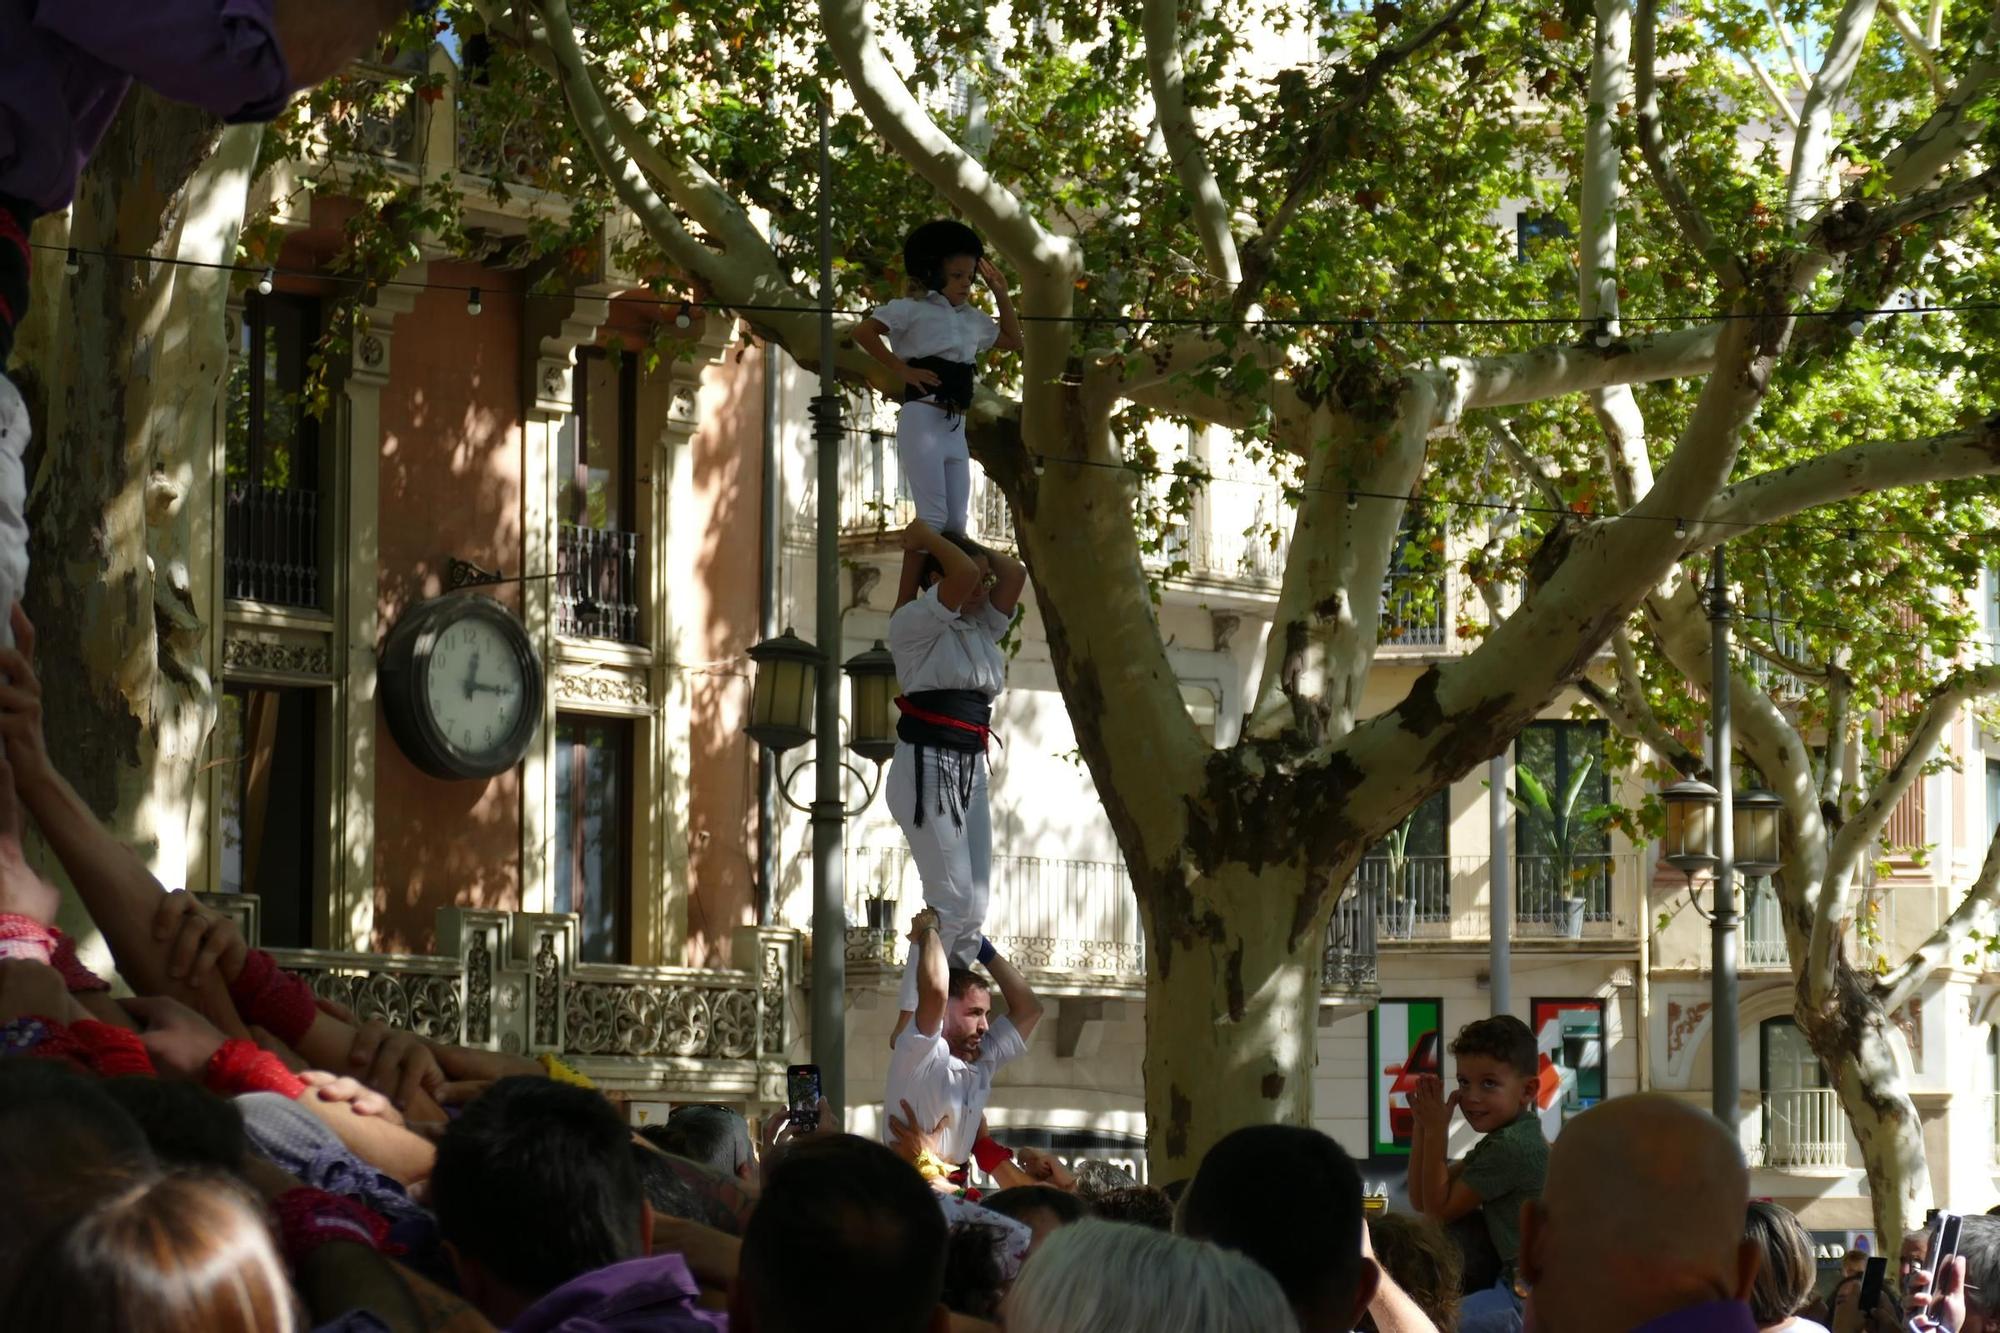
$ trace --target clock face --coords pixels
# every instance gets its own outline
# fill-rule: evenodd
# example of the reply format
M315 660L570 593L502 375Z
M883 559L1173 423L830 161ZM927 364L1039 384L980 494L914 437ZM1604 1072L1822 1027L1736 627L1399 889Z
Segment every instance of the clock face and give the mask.
M444 741L474 761L505 749L515 733L530 694L522 660L496 620L485 616L467 616L450 621L432 642L423 694L431 719Z

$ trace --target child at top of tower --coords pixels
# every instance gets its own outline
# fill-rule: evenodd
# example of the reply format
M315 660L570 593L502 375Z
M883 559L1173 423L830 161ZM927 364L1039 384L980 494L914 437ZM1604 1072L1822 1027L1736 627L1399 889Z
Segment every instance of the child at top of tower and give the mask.
M923 295L892 300L875 309L855 330L856 344L900 378L905 387L897 431L899 462L920 519L937 532L964 532L967 521L970 481L963 413L972 405L977 356L989 348L1012 352L1022 347L1022 333L1001 273L984 255L983 242L968 225L942 218L917 226L905 240L904 255L908 277L926 290ZM993 291L999 317L998 322L968 302L975 274Z

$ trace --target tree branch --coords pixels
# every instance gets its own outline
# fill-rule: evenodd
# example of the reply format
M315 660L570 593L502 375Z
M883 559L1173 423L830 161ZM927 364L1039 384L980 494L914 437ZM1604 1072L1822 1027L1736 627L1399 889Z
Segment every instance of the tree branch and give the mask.
M1528 403L1620 384L1635 384L1706 374L1713 370L1721 327L1707 324L1633 342L1620 341L1603 350L1589 343L1554 343L1523 352L1485 357L1443 357L1431 363L1431 368L1464 376L1468 386L1467 409Z
M1251 239L1241 250L1242 279L1233 304L1234 318L1240 322L1259 297L1268 278L1276 246L1302 207L1317 195L1327 173L1342 152L1346 123L1375 95L1388 73L1445 34L1476 0L1456 0L1448 10L1426 28L1400 44L1379 49L1359 72L1350 76L1340 100L1314 119L1319 131L1293 159L1293 169L1282 198L1259 235Z
M1840 802L1845 780L1846 739L1849 723L1853 680L1839 660L1828 663L1826 682L1827 703L1825 762L1820 791L1822 809L1830 805L1834 808L1836 824L1841 817Z
M1639 0L1635 35L1637 135L1644 159L1681 232L1696 254L1713 266L1724 290L1742 289L1747 279L1737 258L1724 249L1686 187L1668 155L1661 130L1655 66L1658 0Z
M1942 99L1948 95L1949 88L1937 63L1935 50L1926 39L1924 34L1895 0L1879 0L1881 10L1888 16L1913 56L1923 68L1937 96Z
M1994 833L1981 872L1957 907L1911 955L1876 981L1876 993L1884 1010L1892 1013L1910 1000L1938 968L1948 962L1952 954L1962 947L1974 932L1990 932L1995 924L1996 906L2000 904L2000 831Z
M1983 45L1985 52L1970 63L1950 93L1925 123L1883 160L1882 169L1887 176L1886 191L1891 197L1903 196L1928 184L1951 165L1987 129L1987 119L1970 111L2000 70L2000 4L1996 4L1976 49Z
M1901 755L1834 838L1829 860L1836 873L1851 872L1879 837L1895 807L1922 774L1946 728L1954 721L1959 709L1970 700L2000 692L2000 663L1954 674L1932 690Z
M1799 125L1799 118L1787 95L1782 91L1771 75L1754 56L1739 54L1739 58L1754 78L1780 117L1795 131Z
M971 224L1009 260L1031 284L1070 283L1081 270L1081 249L1073 239L1052 234L1031 216L1019 197L995 178L986 167L946 136L924 112L878 44L866 0L820 0L823 33L861 110L875 129L910 167L963 213Z
M1827 35L1820 68L1810 83L1800 114L1800 128L1794 139L1786 209L1787 219L1802 219L1809 208L1815 212L1831 195L1828 185L1835 107L1844 99L1852 79L1879 0L1847 0Z
M1231 225L1231 210L1221 191L1186 100L1184 84L1185 73L1179 27L1179 0L1144 0L1144 32L1147 63L1158 124L1170 162L1190 202L1192 214L1211 273L1233 290L1242 280L1242 271Z
M1586 675L1578 677L1576 688L1616 727L1627 736L1644 742L1685 777L1707 778L1711 772L1707 758L1689 747L1663 725L1645 700L1635 655L1628 633L1621 627L1611 636L1620 690L1615 694Z
M1558 510L1568 508L1557 483L1561 468L1551 459L1535 457L1520 439L1510 422L1496 416L1489 423L1491 431L1501 444L1514 469L1541 497L1545 505Z
M1620 107L1629 103L1631 20L1629 0L1597 0L1588 103L1595 113L1585 118L1580 216L1579 310L1587 328L1601 317L1615 337L1618 330L1618 205L1621 157L1615 127ZM1595 388L1588 394L1605 439L1608 468L1620 506L1628 508L1653 485L1652 465L1646 449L1644 417L1629 385Z
M1812 79L1801 57L1796 40L1772 0L1764 0L1764 5L1771 20L1780 45L1790 64L1801 91L1809 92L1812 86Z
M2000 474L2000 416L1977 426L1917 440L1866 442L1747 478L1724 489L1690 533L1690 549L1704 549L1740 532L1848 498L1903 487Z

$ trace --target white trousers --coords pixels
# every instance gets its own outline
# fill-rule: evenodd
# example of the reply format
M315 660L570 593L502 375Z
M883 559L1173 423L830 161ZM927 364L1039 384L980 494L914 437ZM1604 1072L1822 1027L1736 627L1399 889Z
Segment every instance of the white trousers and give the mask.
M939 810L940 783L952 780L938 770L936 750L926 749L923 762L923 823L917 826L917 760L915 746L899 740L886 782L886 800L905 836L921 882L925 905L938 912L940 937L952 965L968 967L975 961L988 905L991 858L991 829L985 756L975 755L971 796L958 820L952 814L955 795ZM900 1009L916 1009L919 950L913 944L903 979ZM903 903L903 928L915 909Z
M936 531L966 532L969 504L970 462L962 415L948 414L944 409L925 402L908 402L900 409L897 433L899 466L907 489L915 504L916 516Z
M25 403L4 373L0 373L0 646L14 646L10 617L13 604L23 596L28 568L28 530L25 517L26 490L23 458L30 438Z

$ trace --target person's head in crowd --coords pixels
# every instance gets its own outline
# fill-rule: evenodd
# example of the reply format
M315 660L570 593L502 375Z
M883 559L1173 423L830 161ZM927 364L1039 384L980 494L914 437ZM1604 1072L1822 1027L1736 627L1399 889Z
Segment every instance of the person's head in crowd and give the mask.
M1004 1304L1007 1333L1284 1333L1295 1333L1299 1326L1276 1279L1250 1259L1211 1244L1128 1224L1089 1219L1054 1233L1022 1270Z
M1164 1192L1148 1186L1137 1185L1100 1194L1090 1204L1091 1215L1103 1220L1125 1222L1163 1231L1173 1230L1175 1208Z
M0 1200L7 1221L0 1229L0 1296L10 1287L27 1251L95 1200L156 1169L144 1131L95 1079L53 1061L18 1058L0 1060Z
M241 1188L219 1177L177 1174L131 1183L102 1199L45 1239L27 1261L34 1280L19 1283L7 1307L9 1326L53 1333L289 1333L295 1328L293 1291L262 1213Z
M1458 1247L1440 1224L1424 1215L1382 1213L1366 1220L1375 1259L1385 1274L1394 1280L1442 1333L1448 1333L1457 1327L1462 1277L1462 1261ZM1359 1326L1366 1331L1375 1327L1366 1315Z
M1161 1191L1167 1198L1169 1203L1177 1207L1189 1184L1191 1177L1181 1177L1166 1183L1159 1187Z
M215 1094L192 1082L136 1076L108 1079L100 1086L139 1124L157 1161L164 1167L179 1169L203 1169L234 1175L242 1170L250 1149L243 1114L233 1100Z
M1505 1013L1464 1025L1449 1047L1454 1059L1460 1112L1477 1133L1486 1134L1506 1126L1533 1106L1539 1084L1539 1055L1534 1035L1523 1021Z
M675 1218L734 1233L734 1221L721 1215L722 1210L699 1191L676 1168L672 1158L646 1141L634 1141L629 1148L639 1173L642 1191L654 1215Z
M1982 1215L1962 1217L1958 1253L1964 1257L1967 1318L1957 1333L2000 1333L2000 1217Z
M1747 1170L1737 1139L1715 1119L1688 1103L1663 1094L1638 1094L1608 1101L1568 1121L1552 1147L1543 1197L1523 1207L1520 1273L1530 1285L1530 1323L1542 1333L1618 1333L1655 1318L1711 1302L1748 1301L1759 1258L1757 1245L1742 1235L1749 1195Z
M592 1091L541 1077L519 1076L500 1080L473 1101L442 1135L429 1184L439 1229L452 1254L465 1298L497 1325L505 1326L540 1298L583 1274L648 1253L651 1217L632 1155L631 1132L609 1101Z
M1907 1290L1910 1276L1915 1271L1926 1268L1929 1244L1929 1232L1926 1227L1905 1234L1899 1248L1897 1262L1897 1286L1899 1290Z
M757 1170L748 1123L740 1113L719 1105L686 1105L673 1108L666 1122L642 1127L638 1133L664 1151L699 1163L754 1184Z
M1076 1162L1073 1172L1076 1194L1087 1203L1093 1203L1098 1198L1113 1191L1130 1188L1138 1183L1131 1172L1110 1162L1095 1158L1083 1158Z
M1817 1267L1810 1238L1791 1211L1767 1201L1755 1200L1747 1208L1743 1235L1756 1244L1761 1261L1748 1300L1759 1329L1783 1328L1812 1298L1817 1282Z
M1841 1262L1842 1277L1855 1277L1863 1274L1869 1254L1864 1250L1850 1249L1843 1254Z
M1089 1215L1085 1204L1074 1193L1046 1185L1024 1185L1002 1190L985 1197L981 1202L988 1209L1014 1219L1029 1227L1032 1235L1031 1253L1055 1230L1082 1220Z
M948 1226L946 1258L941 1296L943 1303L951 1312L992 1322L997 1316L1006 1285L1006 1276L1000 1248L1002 1238L995 1228L975 1221Z
M955 966L948 971L947 1002L941 1033L951 1053L963 1061L974 1062L979 1058L984 1038L991 1025L992 991L990 985L981 975L969 969Z
M1241 1128L1218 1141L1205 1155L1179 1206L1177 1224L1184 1234L1244 1253L1277 1279L1305 1333L1352 1330L1375 1291L1379 1270L1361 1253L1362 1185L1356 1165L1336 1142L1319 1131L1294 1126L1264 1125Z
M840 1133L797 1142L771 1173L743 1234L737 1279L731 1294L731 1333L944 1333L951 1314L942 1301L948 1230L935 1194L910 1165L883 1144Z

